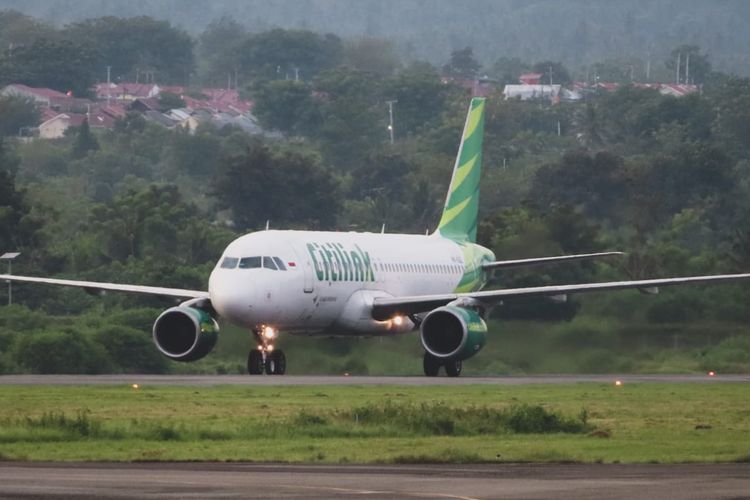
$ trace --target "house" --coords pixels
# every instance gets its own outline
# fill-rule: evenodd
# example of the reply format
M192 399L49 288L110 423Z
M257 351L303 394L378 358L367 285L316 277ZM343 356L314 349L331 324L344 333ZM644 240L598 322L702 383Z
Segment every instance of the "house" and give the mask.
M683 84L661 84L659 90L660 94L670 96L677 97L681 97L689 94L698 92L700 90L697 85Z
M541 78L543 77L543 73L526 73L519 76L519 80L520 84L525 85L539 85L541 82Z
M45 107L50 107L55 103L64 100L69 99L69 96L63 93L47 88L39 88L31 87L21 84L10 84L3 88L0 92L1 95L8 96L21 97L31 99Z
M80 126L86 118L86 115L70 113L60 113L39 125L39 137L43 139L53 139L62 138L66 130L72 126Z
M540 84L536 85L522 84L520 85L506 85L503 91L503 95L505 99L518 99L522 101L533 100L546 100L559 103L562 86L558 84L550 85L544 85Z
M173 128L177 123L171 119L167 116L160 112L155 110L148 110L143 113L143 117L148 121L163 126L167 128Z
M148 111L159 111L161 108L158 98L152 97L154 98L139 98L135 99L127 105L127 109L134 111L138 111L144 113Z
M131 101L140 98L149 98L158 97L160 90L159 86L154 84L126 83L121 83L117 84L103 82L105 83L99 83L94 86L94 90L98 100L104 100Z
M201 121L200 116L195 113L189 108L179 108L177 109L173 109L165 113L166 116L179 126L189 130L192 134L196 130Z
M107 110L98 107L92 109L87 113L57 113L53 116L43 121L38 127L40 139L57 139L63 137L68 128L81 126L86 119L92 129L105 129L110 130L114 128L115 122L118 117L116 113L112 109Z
M233 126L237 127L251 135L258 135L263 134L263 130L258 123L256 117L249 113L243 114L236 114L220 112L212 116L211 122L218 128L220 129L226 126Z

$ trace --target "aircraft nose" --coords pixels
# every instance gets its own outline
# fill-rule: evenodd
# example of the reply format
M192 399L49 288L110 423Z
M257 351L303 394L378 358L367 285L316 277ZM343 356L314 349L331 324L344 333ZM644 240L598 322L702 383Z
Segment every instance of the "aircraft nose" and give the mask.
M225 273L218 273L211 276L209 287L209 291L212 305L219 315L238 325L253 325L253 306L256 302L256 289L248 279L239 279L231 270Z

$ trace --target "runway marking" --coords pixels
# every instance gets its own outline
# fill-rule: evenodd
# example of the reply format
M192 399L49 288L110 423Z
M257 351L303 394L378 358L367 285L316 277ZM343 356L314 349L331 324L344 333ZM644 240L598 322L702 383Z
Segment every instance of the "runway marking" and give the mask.
M342 493L362 495L397 495L421 498L432 498L436 497L453 499L458 500L482 500L477 498L472 497L448 494L438 493L411 492L407 491L377 490L370 490L354 489L337 487L315 486L307 486L284 484L279 484L276 486L291 488L326 491L333 491Z

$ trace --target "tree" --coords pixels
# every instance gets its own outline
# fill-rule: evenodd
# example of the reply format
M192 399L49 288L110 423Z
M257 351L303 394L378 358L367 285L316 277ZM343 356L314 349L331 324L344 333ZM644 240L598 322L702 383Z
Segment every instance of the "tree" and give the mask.
M616 211L617 202L623 200L625 185L620 174L623 168L623 159L608 152L591 153L584 149L566 152L558 162L541 167L535 174L529 195L529 200L544 211L559 206L583 207L587 214L599 217L611 215Z
M150 258L165 262L173 266L179 263L193 263L186 249L191 248L194 231L193 224L200 220L204 225L208 223L199 218L196 206L184 202L176 185L166 184L162 185L152 185L141 191L132 190L117 196L110 203L93 205L89 215L89 230L95 234L100 243L100 251L107 260L126 262L129 258L142 259Z
M219 208L232 210L235 228L243 230L259 229L269 219L277 227L302 227L333 228L341 202L338 183L331 171L322 165L319 157L301 149L293 147L272 148L256 140L251 143L243 153L223 159L220 171L214 180L213 194L216 198Z
M9 155L6 151L4 143L0 139L0 249L13 250L20 250L26 247L34 247L39 245L41 241L40 231L42 224L39 218L33 214L25 192L16 188L14 172L18 164L17 160Z
M321 124L315 129L315 138L320 141L320 147L328 161L335 165L350 168L358 164L371 150L384 142L388 138L387 125L387 108L380 81L365 73L342 67L321 72L315 80L314 87L322 96L320 107Z
M398 55L395 50L394 44L390 41L385 39L368 37L364 37L347 43L344 47L344 60L346 64L358 70L371 73L376 75L387 76L393 75L400 68L401 63Z
M595 63L591 66L588 72L591 78L597 77L600 82L612 82L625 84L635 81L644 81L645 75L642 75L642 69L645 63L641 60L636 58L619 58L615 59L608 59L604 61Z
M450 77L468 79L474 79L482 65L473 57L473 48L468 46L462 49L453 51L451 54L449 63L443 66L443 74Z
M291 30L275 29L247 37L237 48L237 59L241 74L245 77L253 77L265 79L298 79L308 80L313 78L322 70L335 67L342 61L343 47L341 39L332 34L321 35L307 30Z
M198 132L191 134L187 129L177 129L171 134L167 152L168 172L174 176L180 175L195 176L208 176L215 173L220 152L220 140L215 134L204 132Z
M318 100L313 97L311 88L303 82L291 80L274 80L258 84L253 92L255 105L253 111L264 127L282 132L291 135L310 135L314 133L314 127L318 125L320 104Z
M91 151L95 151L99 149L99 144L97 139L91 132L88 122L88 119L84 119L81 125L77 130L75 139L72 146L71 154L73 158L79 159L84 157Z
M167 21L155 20L147 16L124 18L110 16L87 20L69 25L62 31L62 35L73 42L96 50L96 73L103 76L107 66L110 66L114 79L135 80L137 71L153 71L161 82L170 83L177 82L186 83L195 68L193 49L194 42L186 32L174 27Z
M500 57L494 64L490 73L497 79L500 84L517 84L519 81L519 76L524 73L528 72L530 69L530 65L516 57Z
M35 87L48 87L63 92L71 91L77 96L86 96L95 80L95 74L98 69L95 49L91 46L65 40L57 40L45 38L37 38L32 44L16 46L4 53L0 58L0 84L15 83L21 83Z
M3 51L6 49L18 46L31 44L36 38L53 38L55 35L55 28L32 17L26 15L14 10L0 10L0 47Z
M217 20L212 20L198 38L199 69L203 80L207 82L227 81L227 75L233 76L238 68L240 52L239 46L247 39L247 31L243 25L231 18L224 16Z
M440 118L445 109L453 88L442 83L440 77L434 67L414 65L383 82L383 97L399 101L394 106L394 116L395 128L399 137L407 136L415 132L422 127L427 128L433 126Z
M567 69L560 62L548 61L544 61L533 64L532 71L542 74L541 83L544 84L557 84L566 85L571 82L571 78Z
M735 156L744 157L750 149L750 79L732 77L711 89L709 98L716 107L717 112L713 128L720 139Z
M33 100L25 98L9 96L0 96L0 137L5 136L13 136L21 134L22 127L33 127L39 124L40 113L38 108Z
M699 46L686 44L676 48L671 52L670 57L665 62L665 66L675 74L678 83L693 83L700 84L704 82L711 70L711 66L707 55L702 53Z

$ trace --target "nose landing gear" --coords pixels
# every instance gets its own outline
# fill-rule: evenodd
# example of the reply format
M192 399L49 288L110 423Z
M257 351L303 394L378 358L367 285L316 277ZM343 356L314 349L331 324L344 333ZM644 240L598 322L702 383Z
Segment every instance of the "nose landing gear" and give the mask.
M276 331L273 327L267 326L252 329L253 335L257 343L257 348L253 349L249 352L247 363L247 370L250 375L259 375L265 373L269 375L283 375L286 370L286 358L284 352L279 349L275 349L273 343L277 335Z

